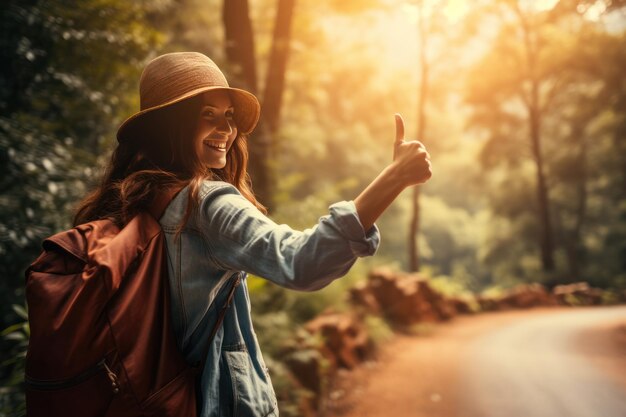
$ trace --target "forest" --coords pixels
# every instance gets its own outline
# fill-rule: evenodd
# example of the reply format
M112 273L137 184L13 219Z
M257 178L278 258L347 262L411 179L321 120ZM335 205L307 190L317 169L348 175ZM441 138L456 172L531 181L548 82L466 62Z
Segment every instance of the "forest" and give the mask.
M162 52L197 51L208 55L223 69L231 85L253 92L262 104L261 123L249 139L252 187L275 221L300 229L311 227L333 202L353 199L392 159L395 112L404 115L408 138L422 140L431 155L434 177L425 185L406 190L377 223L383 239L377 255L359 261L346 277L317 293L303 294L284 290L253 276L249 281L257 331L274 374L283 416L296 415L300 392L290 392L288 372L278 359L279 343L301 333L300 325L332 305L341 310L347 289L364 279L368 271L379 265L422 274L444 290L456 293L504 290L520 283L539 283L548 287L579 282L618 293L626 290L626 0L146 0L4 0L0 6L0 320L1 329L0 416L21 407L21 370L28 334L23 271L38 256L44 237L70 227L76 203L97 183L116 143L114 134L121 122L139 108L138 79L145 64Z

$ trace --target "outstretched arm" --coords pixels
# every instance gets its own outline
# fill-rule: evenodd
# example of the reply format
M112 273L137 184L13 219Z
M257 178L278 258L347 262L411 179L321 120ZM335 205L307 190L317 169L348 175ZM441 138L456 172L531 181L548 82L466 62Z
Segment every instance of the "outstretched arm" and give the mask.
M345 274L359 257L373 255L381 239L374 222L405 187L425 182L431 176L429 156L422 144L416 141L404 141L404 125L401 117L396 114L396 135L393 161L353 202L345 201L331 205L329 215L321 217L316 225L303 231L294 230L284 224L278 225L268 218L241 195L235 187L227 183L209 182L205 186L196 223L191 225L193 229L201 231L210 258L218 268L226 270L243 270L271 280L281 286L306 291L319 289Z
M394 145L393 160L365 189L354 201L358 215L364 229L368 230L380 216L406 187L426 182L432 175L429 155L422 143L418 141L404 141L404 123L401 115L395 114L396 134Z

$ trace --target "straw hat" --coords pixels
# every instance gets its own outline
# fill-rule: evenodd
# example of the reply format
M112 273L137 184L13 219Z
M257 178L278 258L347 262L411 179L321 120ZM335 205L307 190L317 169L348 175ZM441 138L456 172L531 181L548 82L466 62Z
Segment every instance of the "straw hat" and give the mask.
M214 62L205 55L195 52L180 52L162 55L149 62L142 74L140 80L140 111L126 119L118 129L117 138L120 143L131 139L141 131L146 114L208 91L219 90L225 90L229 92L234 109L234 119L239 132L246 134L250 133L257 124L260 114L260 106L256 97L247 91L230 87L224 75Z

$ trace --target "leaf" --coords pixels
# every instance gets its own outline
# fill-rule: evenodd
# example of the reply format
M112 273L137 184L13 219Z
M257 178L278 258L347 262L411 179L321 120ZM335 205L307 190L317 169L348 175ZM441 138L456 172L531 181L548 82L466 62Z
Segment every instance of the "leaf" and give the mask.
M10 334L14 332L20 331L23 327L23 323L17 323L8 327L1 332L0 335L4 337L4 336L8 336Z
M15 304L13 304L12 307L16 314L25 320L28 320L28 315L27 311L23 306Z
M14 333L10 333L4 336L5 339L8 340L24 341L26 340L26 336L22 333L16 332L12 332Z

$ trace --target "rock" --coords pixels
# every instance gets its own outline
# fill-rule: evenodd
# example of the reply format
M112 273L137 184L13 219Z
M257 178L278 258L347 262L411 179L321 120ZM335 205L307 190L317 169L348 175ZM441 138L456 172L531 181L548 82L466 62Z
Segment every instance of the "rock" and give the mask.
M503 308L499 302L499 298L490 296L479 295L475 298L480 307L480 311L498 311Z
M389 322L396 325L407 326L418 322L447 320L456 314L456 309L454 304L448 301L440 294L431 288L427 280L418 274L404 275L395 273L387 268L379 268L370 272L367 282L356 287L351 293L351 302L362 307L370 313L383 315Z
M472 307L471 303L467 300L463 298L459 297L452 297L447 300L452 304L457 314L473 314L474 310Z
M323 354L328 355L328 359L339 367L343 367L351 369L364 360L371 353L372 348L367 331L361 321L353 315L338 313L331 313L316 317L305 325L305 329L313 334L319 334L323 336L325 348Z
M320 408L323 404L323 400L328 394L329 381L333 379L337 370L336 360L330 350L324 345L320 346L303 328L302 333L298 333L291 343L285 346L280 355L280 363L288 371L286 376L289 381L289 393L282 392L283 397L290 397L289 401L298 404L298 415L304 417L316 417Z
M578 305L600 305L602 302L604 292L600 289L590 287L587 282L580 282L576 283L564 285L559 285L554 287L552 292L560 304L573 306Z
M366 284L368 283L359 283L354 287L349 290L349 299L352 304L359 307L363 308L366 312L371 314L378 315L381 313L381 307L378 302L372 291L371 287Z
M411 276L418 282L418 290L430 305L436 315L436 319L441 320L448 320L455 316L457 312L454 304L453 303L431 287L428 280L418 275Z
M558 304L556 299L542 284L535 283L529 284L519 285L510 290L500 301L501 304L509 308L528 308L540 306L553 306Z
M323 369L322 362L323 361L322 354L316 349L306 348L301 350L297 350L287 355L284 362L288 368L297 379L303 387L312 392L317 399L322 392L323 379L322 370Z
M505 310L543 306L553 306L558 304L556 297L552 294L542 285L537 283L531 284L522 284L514 287L505 292L501 297L488 296L478 296L476 299L479 304L482 311L501 311Z
M385 269L377 269L370 272L367 283L373 296L380 307L381 313L394 323L406 324L410 324L415 321L414 317L428 312L420 304L421 300L417 300L414 295L417 291L416 283L403 281L395 274L389 270Z

